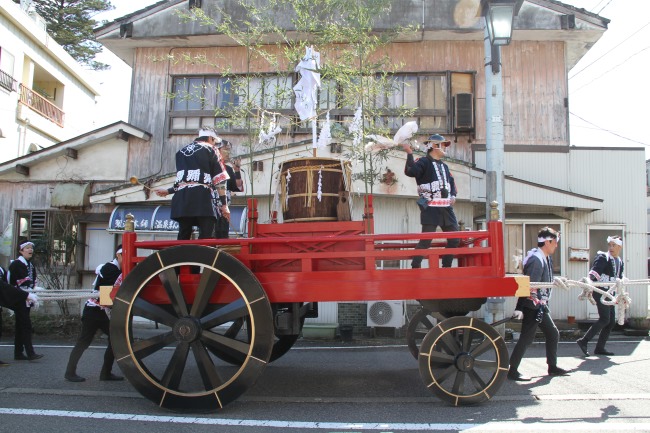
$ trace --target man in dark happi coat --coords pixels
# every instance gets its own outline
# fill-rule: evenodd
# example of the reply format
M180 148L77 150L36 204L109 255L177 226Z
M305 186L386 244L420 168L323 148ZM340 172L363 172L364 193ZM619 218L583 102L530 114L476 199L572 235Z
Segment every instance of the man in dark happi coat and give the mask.
M166 190L162 189L155 190L156 194L163 197L174 193L172 200L171 218L179 223L178 240L186 240L191 238L193 226L197 226L199 230L199 239L211 238L214 227L215 216L212 204L212 193L215 189L219 196L221 214L229 219L230 215L225 194L226 182L229 178L219 153L214 146L221 139L213 129L207 127L199 130L199 137L176 153L176 163L177 175L173 186Z
M407 154L407 158L404 171L407 176L415 178L417 184L421 214L422 233L435 232L439 226L443 232L458 231L459 227L453 208L455 202L457 191L454 179L447 165L440 159L446 155L445 149L452 143L439 134L433 134L424 143L426 147L426 156L414 161L411 147L407 142L402 145ZM432 239L421 239L415 249L428 249L432 243ZM443 255L442 260L442 267L451 267L453 260L453 255ZM420 268L424 256L415 256L412 262L412 268ZM461 242L457 239L448 239L447 248L456 248Z
M621 236L608 236L607 240L608 244L608 252L599 251L594 259L589 275L590 280L595 283L600 282L614 282L618 279L624 279L624 264L620 256L623 246L623 242ZM596 334L599 334L594 353L598 355L603 355L610 356L615 354L604 347L609 338L611 331L615 325L615 309L614 305L606 305L602 303L603 294L593 291L593 298L596 302L599 318L597 322L592 325L584 336L576 341L577 344L585 356L590 356L587 344ZM601 290L607 291L608 287L602 286Z
M23 311L27 302L37 300L36 295L24 291L17 287L11 285L6 282L6 274L3 268L0 266L0 338L2 335L2 307L10 309L14 311ZM0 360L0 367L9 365L9 364Z
M559 339L559 332L550 315L549 304L552 292L552 288L531 288L530 296L518 298L514 316L522 320L520 337L511 353L509 371L506 378L515 381L531 381L530 377L522 375L518 370L523 357L528 346L533 343L538 326L542 331L546 340L545 348L548 371L549 376L564 376L569 372L557 366L557 351ZM551 257L557 249L560 235L557 231L549 227L544 227L538 232L537 247L529 251L523 262L524 268L524 274L529 276L531 282L550 283L554 281L552 261Z

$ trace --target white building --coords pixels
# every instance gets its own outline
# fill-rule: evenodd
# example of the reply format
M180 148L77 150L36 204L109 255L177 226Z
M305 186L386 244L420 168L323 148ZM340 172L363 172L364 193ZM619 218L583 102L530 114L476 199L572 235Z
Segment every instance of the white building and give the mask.
M99 88L90 78L90 74L47 34L44 19L32 11L26 12L17 4L11 1L2 1L0 5L0 162L16 159L29 153L69 139L94 128L95 106Z

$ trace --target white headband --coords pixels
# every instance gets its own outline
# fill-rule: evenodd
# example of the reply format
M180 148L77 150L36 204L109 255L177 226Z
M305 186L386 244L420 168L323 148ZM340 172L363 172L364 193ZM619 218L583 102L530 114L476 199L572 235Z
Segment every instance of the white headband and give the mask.
M22 244L21 243L19 249L21 250L27 246L27 245L31 245L34 246L34 244L35 243L27 241L29 242L26 242Z
M608 243L612 242L620 246L624 245L623 244L622 240L618 238L610 236L607 237L607 241Z
M559 235L557 238L553 238L553 237L548 236L546 237L538 237L538 242L541 243L546 241L547 240L551 241L553 240L557 240L559 243Z
M122 254L122 248L121 248L117 250L115 254L117 255L118 254Z
M216 142L219 143L221 142L221 139L214 130L210 129L200 129L198 132L198 136L201 137L211 137L215 138Z

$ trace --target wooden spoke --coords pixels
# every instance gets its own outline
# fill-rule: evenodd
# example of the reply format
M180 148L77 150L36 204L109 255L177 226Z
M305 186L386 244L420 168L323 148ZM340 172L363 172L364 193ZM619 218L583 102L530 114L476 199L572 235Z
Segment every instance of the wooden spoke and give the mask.
M406 332L406 337L408 348L413 357L417 360L419 353L419 347L423 339L426 335L435 325L436 320L430 315L432 314L427 308L419 308L409 321Z
M250 270L232 256L216 249L197 245L184 245L159 251L142 261L128 274L116 295L111 322L111 340L118 364L127 378L140 393L162 407L174 410L206 411L217 410L235 399L253 385L264 369L271 355L274 338L272 309L262 287ZM236 360L235 367L223 362L224 358Z
M468 405L480 403L487 400L496 393L506 378L508 366L508 352L504 341L496 330L481 320L465 317L453 317L443 321L429 331L421 343L418 361L420 374L427 387L440 398L453 405Z
M176 313L177 317L184 317L188 315L187 305L176 273L173 267L160 272L159 277Z

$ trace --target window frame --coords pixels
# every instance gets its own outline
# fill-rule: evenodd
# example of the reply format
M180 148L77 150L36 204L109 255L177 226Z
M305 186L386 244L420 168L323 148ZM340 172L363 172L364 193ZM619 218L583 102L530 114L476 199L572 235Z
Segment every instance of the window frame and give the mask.
M416 109L412 116L406 117L399 116L403 107L388 107L380 110L379 121L385 125L389 125L391 131L395 131L405 123L409 121L415 121L422 126L422 119L431 118L435 124L435 118L443 118L442 125L438 127L420 127L420 133L425 134L438 133L453 134L453 97L455 93L467 91L453 88L452 75L457 74L468 75L471 89L471 93L475 94L476 80L476 71L465 71L445 70L447 71L405 72L391 74L392 77L417 77L416 102ZM203 126L219 126L228 116L217 116L216 109L206 110L175 110L173 99L167 113L169 123L168 131L169 135L194 135L197 129ZM296 73L287 73L286 77L290 78L291 92L289 108L278 108L268 107L262 108L293 119L291 133L311 133L311 125L307 122L300 122L294 107L295 99L292 89L301 77ZM421 109L417 108L423 105L422 82L425 77L441 77L442 81L443 102L444 108L429 108ZM326 87L330 94L333 86L335 95L328 98L328 104L323 104L319 96L318 110L328 110L325 105L336 104L334 108L329 109L330 120L340 122L350 120L354 117L355 109L338 107L343 89L341 84ZM228 75L212 74L182 75L171 75L171 95L176 93L176 84L179 79L193 79L202 78L204 83L206 79L224 79L228 80L245 78L247 74ZM249 133L246 128L222 128L224 133L236 135ZM175 119L186 118L185 128L174 127ZM269 73L258 75L263 78L270 77L281 77L285 74ZM384 104L390 105L390 94L386 92ZM187 126L187 119L197 118L198 122L193 122L191 126ZM326 113L319 116L319 124L325 121ZM434 107L437 99L434 93L433 100Z

